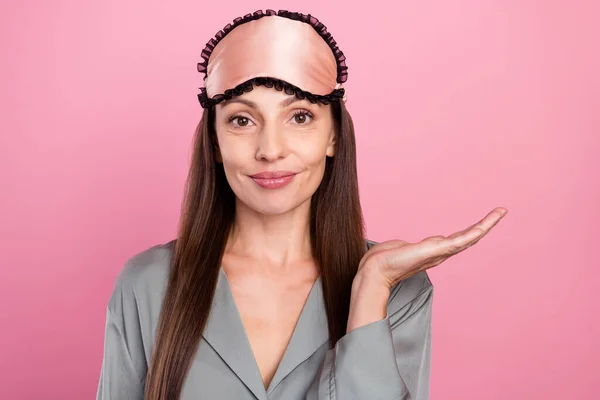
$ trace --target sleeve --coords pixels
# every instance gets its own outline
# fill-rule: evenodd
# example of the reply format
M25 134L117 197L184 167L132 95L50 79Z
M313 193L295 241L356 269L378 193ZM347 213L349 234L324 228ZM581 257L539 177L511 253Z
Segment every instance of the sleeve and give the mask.
M96 400L139 399L144 399L144 391L145 381L136 370L123 330L116 321L108 306L107 310L104 345L104 351Z
M115 281L114 289L107 305L103 357L97 391L96 400L144 399L145 383L148 366L144 343L136 286L139 281L141 268L146 263L129 260Z
M332 349L328 351L319 377L307 395L308 400L429 400L429 390L431 342L431 326L433 287L425 273L411 282L405 293L413 292L412 299L407 302L401 290L392 292L388 306L388 315L382 320L368 324L352 331L340 339ZM414 287L415 280L421 281L421 285L417 291Z

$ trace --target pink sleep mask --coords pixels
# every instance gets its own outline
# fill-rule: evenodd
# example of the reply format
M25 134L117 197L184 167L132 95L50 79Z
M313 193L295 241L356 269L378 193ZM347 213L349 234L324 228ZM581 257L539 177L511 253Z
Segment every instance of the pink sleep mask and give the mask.
M315 103L329 104L340 99L345 102L346 98L345 89L341 86L347 79L347 69L344 56L325 26L314 17L295 12L266 10L263 14L260 10L237 19L220 31L207 44L202 54L203 62L197 64L199 72L204 73L204 84L198 97L202 108L208 108L233 97L252 90L255 85L265 85Z

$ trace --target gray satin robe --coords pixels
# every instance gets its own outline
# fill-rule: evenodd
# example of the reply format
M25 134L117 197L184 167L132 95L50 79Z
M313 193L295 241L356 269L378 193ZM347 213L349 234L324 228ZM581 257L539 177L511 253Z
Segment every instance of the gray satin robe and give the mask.
M240 400L425 400L429 398L432 299L433 287L426 273L422 272L401 282L392 289L388 305L386 318L351 331L330 348L326 314L320 277L313 285L283 357L269 386L265 389L225 274L221 270L209 319L198 349L182 389L180 400L227 399ZM143 399L145 380L166 285L174 240L145 250L129 259L118 277L107 308L104 352L96 400ZM368 248L374 243L367 240Z

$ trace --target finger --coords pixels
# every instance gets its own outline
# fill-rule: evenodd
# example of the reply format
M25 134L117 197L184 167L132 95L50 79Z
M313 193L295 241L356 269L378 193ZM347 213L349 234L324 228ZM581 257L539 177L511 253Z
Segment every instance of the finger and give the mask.
M451 239L463 235L468 232L472 230L473 228L478 227L483 230L488 231L496 225L507 213L506 209L502 208L496 208L490 212L482 219L474 224L463 230L452 234L447 237Z
M407 276L438 266L450 257L459 252L454 249L448 250L448 243L453 239L448 239L441 236L434 236L417 243L408 243L402 246L402 250L398 249L392 249L378 253L376 257L381 260L380 265L383 265L393 270L400 268L403 272L400 279L405 279ZM465 243L474 242L473 236L477 231L482 232L477 228L460 237Z
M451 239L447 245L447 252L450 257L461 252L474 245L490 231L485 231L477 227L473 227L470 231L466 233L462 236Z
M407 243L400 249L391 249L377 254L377 258L382 258L382 264L390 267L393 269L397 268L420 269L425 265L432 262L441 262L449 256L442 251L441 252L437 242L430 239L415 243Z
M482 236L480 238L473 240L469 240L467 237L465 244L457 248L454 248L450 250L444 249L440 246L432 246L437 248L432 251L436 251L436 254L428 258L424 258L418 263L416 267L418 272L422 271L438 266L449 258L459 253L469 247L475 244L480 240Z
M490 231L506 214L502 209L496 209L491 212L482 220L463 231L457 233L449 236L449 241L445 243L446 249L450 255L453 255L463 251L477 243L482 238L487 235Z
M439 256L434 258L413 266L412 268L396 280L398 281L406 279L423 271L430 269L439 265L445 261L449 256Z

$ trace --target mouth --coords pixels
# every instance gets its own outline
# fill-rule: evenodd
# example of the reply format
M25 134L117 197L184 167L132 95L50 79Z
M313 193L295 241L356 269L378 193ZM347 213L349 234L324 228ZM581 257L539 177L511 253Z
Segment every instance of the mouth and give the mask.
M250 176L259 186L265 189L276 189L284 187L291 183L294 178L296 174L295 172L285 171L264 171Z
M250 176L254 179L276 179L295 175L296 173L295 172L287 171L264 171Z

